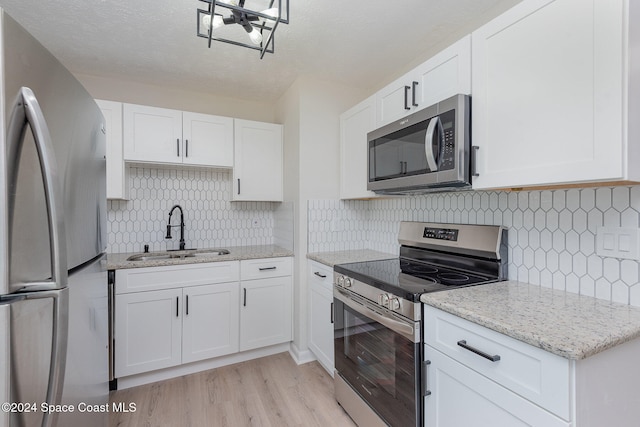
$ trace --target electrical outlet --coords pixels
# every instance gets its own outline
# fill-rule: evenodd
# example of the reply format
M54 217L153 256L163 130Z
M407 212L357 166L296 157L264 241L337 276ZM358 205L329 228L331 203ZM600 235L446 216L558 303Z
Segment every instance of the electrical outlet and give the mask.
M596 237L596 254L600 256L607 257L626 259L640 260L640 229L636 228L610 227L598 227Z

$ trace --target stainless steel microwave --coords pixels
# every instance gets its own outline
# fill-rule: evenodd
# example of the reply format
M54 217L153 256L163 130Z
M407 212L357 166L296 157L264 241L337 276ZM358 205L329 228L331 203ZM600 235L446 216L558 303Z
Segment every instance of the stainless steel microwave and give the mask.
M457 95L368 133L368 190L385 194L404 194L467 189L471 186L470 158L471 154L470 137L470 97L466 95Z

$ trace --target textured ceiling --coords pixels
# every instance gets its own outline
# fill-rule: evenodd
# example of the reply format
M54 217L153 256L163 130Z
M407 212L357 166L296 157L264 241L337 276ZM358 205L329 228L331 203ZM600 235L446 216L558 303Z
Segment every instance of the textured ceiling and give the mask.
M418 57L478 26L520 0L290 0L290 25L280 25L276 32L275 54L268 54L260 61L258 51L216 42L208 49L206 40L196 36L196 9L207 7L204 2L192 0L0 0L0 5L36 37L73 72L208 92L223 96L260 101L272 101L282 95L299 75L309 75L364 89L372 88L396 74Z

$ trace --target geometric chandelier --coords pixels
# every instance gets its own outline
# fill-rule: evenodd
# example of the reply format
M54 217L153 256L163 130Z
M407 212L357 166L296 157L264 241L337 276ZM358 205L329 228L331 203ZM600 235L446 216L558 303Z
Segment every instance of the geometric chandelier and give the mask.
M228 43L260 51L260 59L262 59L265 53L274 53L275 31L280 23L289 24L289 0L198 0L208 4L207 9L197 9L197 36L208 39L208 45L210 49L212 40Z

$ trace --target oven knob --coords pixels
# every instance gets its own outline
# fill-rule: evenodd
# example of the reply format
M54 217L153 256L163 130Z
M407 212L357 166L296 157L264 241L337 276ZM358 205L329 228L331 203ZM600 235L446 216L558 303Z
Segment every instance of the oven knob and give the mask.
M389 296L386 294L380 294L378 297L378 304L382 306L387 307L389 306Z
M347 278L344 279L344 287L346 288L350 288L352 285L352 279L351 279L347 277Z
M392 310L398 310L400 307L400 302L398 298L394 297L394 298L389 299L389 308Z
M338 276L336 281L337 286L342 287L344 287L344 276Z

